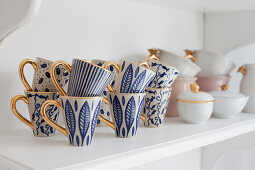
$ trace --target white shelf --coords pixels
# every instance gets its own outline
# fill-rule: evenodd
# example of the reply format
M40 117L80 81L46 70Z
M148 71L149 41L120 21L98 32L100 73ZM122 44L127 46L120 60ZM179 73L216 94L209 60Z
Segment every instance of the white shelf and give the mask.
M251 10L255 10L255 1L253 0L135 0L139 2L150 3L155 5L159 5L167 7L185 10L191 11L206 12L211 12L230 11L238 11Z
M142 127L138 129L137 137L125 139L121 138L116 138L113 131L108 127L100 127L96 128L96 133L91 147L76 147L69 145L66 137L58 133L53 137L46 138L40 137L34 137L29 129L23 130L0 132L0 166L11 166L10 163L14 166L26 169L73 169L83 168L90 169L117 169L121 166L127 168L135 167L135 166L147 163L197 148L221 141L246 133L250 132L255 130L255 114L249 114L243 113L232 119L223 119L211 118L205 125L188 124L184 123L180 118L167 118L163 127L155 129Z

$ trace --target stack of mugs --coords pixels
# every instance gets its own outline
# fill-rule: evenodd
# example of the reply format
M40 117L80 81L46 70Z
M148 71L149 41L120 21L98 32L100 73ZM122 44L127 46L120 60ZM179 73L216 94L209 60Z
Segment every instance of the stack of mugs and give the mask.
M229 75L231 71L235 68L235 64L227 58L219 55L213 52L206 50L185 50L186 55L185 57L190 59L200 67L201 67L202 71L198 74L197 79L197 83L202 91L210 92L211 91L219 91L221 90L221 86L224 85L228 84L230 77Z
M109 92L107 94L110 104L110 108L113 119L113 123L104 118L99 117L101 121L112 127L115 131L117 137L132 137L136 135L137 130L144 105L145 99L145 94L146 96L145 90L153 79L155 75L154 71L149 70L147 63L140 63L139 65L125 60L121 60L120 64L111 61L103 64L102 68L109 68L109 66L113 66L117 70L114 88L109 83L108 88Z
M50 69L53 62L42 58L36 58L36 60L34 61L30 59L26 59L21 62L19 68L19 74L20 78L26 89L24 93L26 95L18 95L12 98L11 102L11 106L12 110L16 117L27 125L32 129L35 136L55 136L55 131L50 125L45 122L40 113L41 107L44 102L51 99L55 100L59 100L59 95L55 86L51 79L50 74ZM65 87L68 81L68 72L62 67L56 67L56 78L59 83L61 87ZM16 107L17 100L22 100L27 104L29 112L30 118L32 120L28 120L20 114ZM32 87L29 85L24 75L23 69L26 64L31 64L35 71L33 76L33 80ZM47 108L47 115L55 122L57 122L59 117L59 109L52 105Z
M170 97L172 90L171 86L178 76L179 75L179 71L174 67L167 64L165 62L159 61L159 58L155 55L159 53L159 51L157 50L149 49L150 53L151 53L147 58L146 60L152 71L156 74L154 78L149 85L149 86L146 90L146 96L144 110L143 115L144 125L147 127L151 127L153 128L162 126L164 120Z
M166 115L168 117L173 117L178 116L178 112L177 101L178 97L181 93L190 91L190 85L196 81L196 76L201 70L201 68L197 65L190 61L190 56L182 57L176 55L165 50L153 48L154 49L148 49L152 56L153 54L157 56L161 62L162 62L166 63L178 69L179 71L179 75L177 79L175 81L172 86L172 92L171 97L168 104Z

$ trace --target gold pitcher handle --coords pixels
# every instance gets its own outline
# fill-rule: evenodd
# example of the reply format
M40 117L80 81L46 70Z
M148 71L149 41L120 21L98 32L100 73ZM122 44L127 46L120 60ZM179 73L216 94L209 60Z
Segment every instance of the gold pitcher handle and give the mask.
M98 119L104 123L109 126L115 131L115 128L114 123L106 119L99 114L99 115ZM109 100L105 97L104 96L102 101L109 105L110 105L110 104Z
M29 102L25 96L21 95L16 95L18 96L14 96L11 100L11 107L12 111L16 117L32 129L33 129L33 125L32 122L27 119L20 114L16 107L16 105L17 101L21 100L25 102L27 104L29 104Z
M245 76L247 72L246 65L241 65L243 66L240 66L237 72L240 72L241 73Z
M194 57L195 52L196 51L192 50L185 49L184 51L186 54L184 58L187 59L191 59L191 61L195 63L197 59L196 59L195 55Z
M51 105L55 105L56 106L61 110L62 108L61 104L55 100L46 100L43 104L41 108L41 111L40 112L44 120L51 126L60 132L64 135L67 136L68 134L67 129L56 123L52 120L49 117L46 112L47 106Z
M26 59L22 60L22 61L19 66L19 75L21 80L27 91L32 91L32 89L28 82L27 81L24 74L24 68L26 64L28 64L32 65L35 71L37 71L38 67L38 66L34 60L30 59Z
M60 60L55 62L54 62L51 67L50 69L50 73L51 79L57 89L62 96L67 96L66 92L64 90L60 85L56 78L56 76L55 71L57 66L62 65L66 68L70 76L71 70L72 68L71 67L67 62Z
M159 61L160 59L158 57L159 53L160 55L160 50L157 48L152 48L147 50L150 52L150 55L146 57L145 61L148 61L148 59L153 59Z
M109 66L111 66L115 67L116 70L119 74L120 67L116 62L112 61L107 61L109 62L105 62L102 66L102 68L107 69L108 69ZM114 92L114 88L109 84L108 83L107 87L110 92Z

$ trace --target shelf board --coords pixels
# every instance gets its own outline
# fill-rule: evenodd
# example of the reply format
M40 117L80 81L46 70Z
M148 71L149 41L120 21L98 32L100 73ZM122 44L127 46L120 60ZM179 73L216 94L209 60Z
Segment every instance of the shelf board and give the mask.
M212 12L231 11L238 11L251 10L255 10L255 1L253 0L134 0L136 1L146 3L150 3L154 5L158 5L173 8L191 11L206 12Z
M42 137L34 137L29 129L13 131L4 131L0 132L0 162L2 166L9 166L11 160L14 165L22 167L25 169L76 169L82 168L91 169L107 168L116 169L125 164L125 168L129 168L154 161L174 155L221 141L246 133L250 132L255 130L255 114L242 113L231 119L222 119L212 118L204 124L189 124L185 123L179 118L167 118L163 127L159 128L153 128L139 127L136 137L123 139L115 137L114 132L108 127L100 127L96 128L96 133L91 147L76 147L69 145L66 137L61 134L57 133L55 137L44 138Z

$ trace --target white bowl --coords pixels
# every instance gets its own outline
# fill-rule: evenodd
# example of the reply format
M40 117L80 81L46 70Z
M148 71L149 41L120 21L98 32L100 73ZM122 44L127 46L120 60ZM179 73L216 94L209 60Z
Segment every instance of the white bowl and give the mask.
M195 77L201 70L201 68L197 65L192 62L188 59L186 59L171 53L160 49L160 52L159 57L160 61L164 62L172 66L177 68L178 69L180 73L179 77L183 77L188 78Z
M180 116L185 122L192 123L200 124L205 122L206 121L211 117L213 108L213 103L204 103L200 104L196 103L186 103L178 102L178 111Z
M215 101L213 110L213 114L215 117L222 118L231 118L235 116L242 111L246 104L247 104L249 97L244 95L232 96L218 96L213 93L215 92L211 92L211 93L214 97Z
M227 58L226 58L215 53L210 51L204 50L195 50L195 51L194 55L196 59L195 63L199 66L200 66L202 70L198 75L201 76L212 76L223 75L227 75L232 71L235 66L235 64Z

